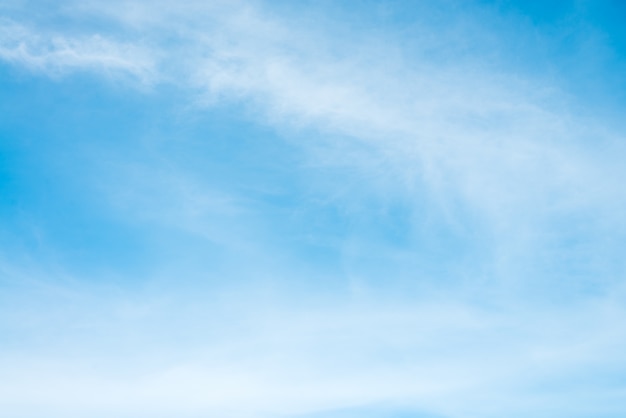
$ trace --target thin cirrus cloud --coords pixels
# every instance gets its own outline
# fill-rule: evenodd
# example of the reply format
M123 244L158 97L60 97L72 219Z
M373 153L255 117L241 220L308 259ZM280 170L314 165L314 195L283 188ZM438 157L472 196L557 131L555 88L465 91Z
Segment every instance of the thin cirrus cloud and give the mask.
M60 76L68 72L83 71L93 71L114 76L126 76L145 84L152 84L154 77L154 60L144 48L126 44L107 39L97 34L93 34L86 36L67 36L51 31L47 33L21 25L8 19L3 19L0 34L0 56L2 60L53 76Z
M21 68L52 76L50 91L69 85L75 72L92 73L100 90L117 77L152 86L151 91L119 92L128 102L129 118L114 112L82 116L97 128L101 114L117 122L108 135L48 134L54 146L46 151L79 165L43 165L66 200L80 204L73 221L40 210L27 219L40 230L38 247L24 249L21 258L2 257L4 340L0 404L18 416L133 416L333 417L352 416L499 417L620 416L624 411L624 377L623 284L623 135L615 121L589 109L581 92L566 90L570 83L535 70L518 56L547 67L540 53L551 50L551 37L517 15L502 16L495 6L364 5L364 11L347 11L339 5L309 6L297 13L288 4L195 2L184 4L133 2L86 2L53 10L69 27L40 29L10 8L1 33L0 57L17 71ZM132 269L109 249L89 242L83 230L71 239L62 237L78 221L97 238L111 227L143 249ZM106 254L108 269L88 269L85 253ZM124 100L86 103L95 109ZM72 121L69 104L57 117ZM81 170L80 180L67 180L73 170ZM411 9L405 21L396 16ZM507 44L520 46L513 54Z

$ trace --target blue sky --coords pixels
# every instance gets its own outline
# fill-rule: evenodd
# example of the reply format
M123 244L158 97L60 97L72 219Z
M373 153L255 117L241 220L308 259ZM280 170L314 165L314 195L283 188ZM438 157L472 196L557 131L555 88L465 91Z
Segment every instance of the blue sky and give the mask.
M0 411L10 417L353 418L612 418L626 415L626 272L625 109L626 7L619 1L226 1L6 1L0 5Z

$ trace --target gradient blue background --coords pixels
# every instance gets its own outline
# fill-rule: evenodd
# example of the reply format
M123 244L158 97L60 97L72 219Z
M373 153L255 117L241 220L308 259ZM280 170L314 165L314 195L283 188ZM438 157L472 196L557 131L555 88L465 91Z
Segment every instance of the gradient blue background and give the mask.
M626 412L626 266L625 111L626 6L621 1L321 1L192 1L179 5L164 1L8 1L0 5L0 411L10 417L372 417L409 418L622 417Z

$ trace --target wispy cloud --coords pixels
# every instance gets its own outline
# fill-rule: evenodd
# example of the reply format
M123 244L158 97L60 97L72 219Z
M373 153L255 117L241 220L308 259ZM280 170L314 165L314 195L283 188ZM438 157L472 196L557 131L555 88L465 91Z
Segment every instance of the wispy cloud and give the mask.
M341 166L362 169L362 178L387 192L393 190L416 207L430 206L455 234L461 236L481 224L479 236L490 237L492 275L496 281L520 281L534 289L551 284L531 280L528 276L550 277L557 282L563 277L553 269L574 258L580 258L581 271L568 270L564 275L594 282L599 269L624 269L617 257L596 251L607 234L620 241L624 231L621 213L626 200L619 181L624 175L619 160L610 155L622 155L620 133L606 128L603 121L581 111L569 95L550 79L509 71L506 55L494 58L490 53L496 44L474 47L487 37L491 17L487 16L487 28L473 35L472 16L443 30L426 23L409 45L393 34L382 35L385 42L374 42L367 33L356 31L337 41L338 28L330 21L320 20L328 32L320 33L313 22L279 20L249 6L221 16L205 31L192 16L185 16L189 38L182 40L191 80L213 98L235 101L262 115L259 119L279 129L302 129L321 133L304 137L301 145L314 151L311 164L321 167ZM585 229L559 222L564 218L585 219ZM569 247L561 243L574 240L588 243ZM467 50L455 45L459 38L466 38ZM152 13L154 26L165 18ZM351 191L338 206L355 198ZM434 59L427 53L441 47ZM450 43L454 56L444 50ZM539 267L534 271L523 270L532 265ZM388 46L400 43L405 49ZM206 57L193 51L206 51Z
M135 44L119 42L98 34L91 34L83 36L70 36L57 32L36 30L4 18L0 23L0 59L47 75L56 76L77 71L92 71L109 77L118 76L126 76L138 81L143 84L150 84L154 82L156 75L154 58L147 49Z

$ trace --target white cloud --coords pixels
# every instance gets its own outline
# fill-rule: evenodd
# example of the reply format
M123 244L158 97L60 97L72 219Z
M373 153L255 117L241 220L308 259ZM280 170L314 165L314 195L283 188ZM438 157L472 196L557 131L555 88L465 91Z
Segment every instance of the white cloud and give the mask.
M444 31L427 24L416 39L409 41L385 34L385 42L374 42L369 34L356 32L338 40L339 29L331 19L314 22L280 20L263 11L247 7L216 17L207 30L192 16L187 16L187 34L181 51L192 81L213 100L237 101L261 115L259 119L280 129L296 129L318 133L304 137L302 146L315 150L312 163L323 169L337 165L361 168L363 179L386 191L391 190L417 206L426 204L445 215L460 235L468 228L478 227L482 236L493 240L490 276L517 292L521 286L532 292L553 286L563 278L557 273L545 273L577 257L590 268L574 272L575 277L591 281L607 270L624 271L619 259L594 249L606 233L619 241L624 237L623 209L626 201L620 179L626 175L616 155L624 155L619 132L613 134L602 122L576 109L575 99L545 79L509 71L505 57L494 57L480 47L456 50L453 58L429 60L427 52L436 46L446 49L446 36L453 40L463 37L473 46L486 36L469 32L462 24ZM583 218L589 226L583 230L561 219ZM575 239L588 243L581 246L568 247L561 243ZM406 51L387 47L401 41ZM158 26L161 18L154 12L152 24ZM355 199L355 194L346 193L345 200ZM562 252L554 260L554 250Z
M69 36L51 31L42 32L5 19L0 24L0 59L18 65L53 76L57 76L76 71L93 71L109 77L120 76L125 76L144 84L154 83L156 75L154 58L147 49L135 44L119 42L98 34L92 34L84 36Z

